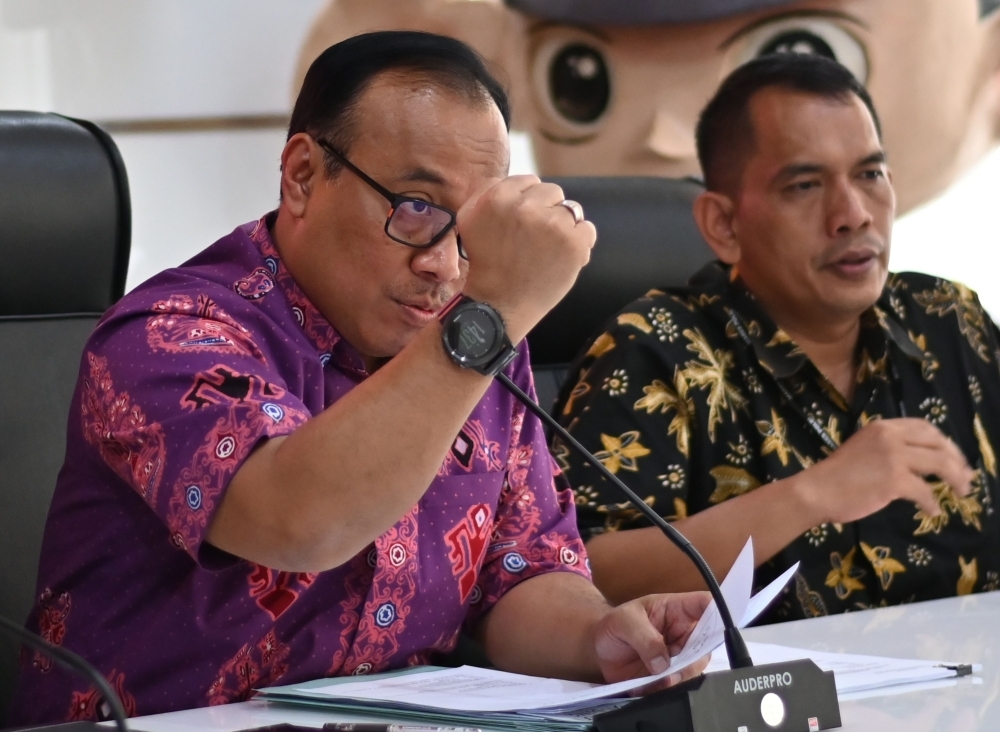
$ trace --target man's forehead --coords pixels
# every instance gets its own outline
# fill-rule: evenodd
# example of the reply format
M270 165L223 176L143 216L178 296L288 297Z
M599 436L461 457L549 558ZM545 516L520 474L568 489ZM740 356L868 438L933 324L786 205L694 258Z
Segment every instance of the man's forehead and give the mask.
M638 26L671 23L706 22L746 13L789 5L801 4L801 0L504 0L507 5L524 13L557 22L629 26Z
M443 188L459 187L470 168L488 177L504 177L509 160L508 135L500 112L492 101L472 99L432 82L411 84L398 77L388 76L376 80L366 89L356 112L350 155L356 158L353 162L374 166L370 172L384 177L380 183L398 186L408 183L424 183Z
M754 139L754 153L757 159L777 168L792 167L815 167L829 154L847 153L851 166L879 155L884 156L871 116L863 102L854 95L844 98L823 96L775 87L760 90L750 102L749 110ZM849 134L836 134L844 130L850 130Z

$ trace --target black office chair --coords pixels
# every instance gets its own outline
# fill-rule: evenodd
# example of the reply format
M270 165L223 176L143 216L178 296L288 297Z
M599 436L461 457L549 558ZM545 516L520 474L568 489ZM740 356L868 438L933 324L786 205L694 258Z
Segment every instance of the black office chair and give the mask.
M578 353L620 309L652 288L682 285L713 257L696 226L692 212L692 202L704 188L694 180L651 177L568 177L547 179L562 186L567 198L578 201L584 208L586 217L597 226L598 238L591 259L566 297L529 333L528 337L540 406L548 410L553 406L569 365Z
M0 111L0 260L3 264L3 282L0 286L0 615L23 624L32 604L42 532L58 472L64 459L67 416L84 343L101 314L123 295L131 241L131 215L128 183L124 165L112 138L93 124L52 114ZM16 675L17 643L4 639L0 643L0 723L5 718Z

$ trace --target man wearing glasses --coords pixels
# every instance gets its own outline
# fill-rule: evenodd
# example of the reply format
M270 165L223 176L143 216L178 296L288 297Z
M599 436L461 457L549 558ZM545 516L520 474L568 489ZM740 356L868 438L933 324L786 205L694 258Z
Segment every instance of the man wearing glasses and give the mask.
M593 227L559 189L530 176L508 178L507 99L478 57L457 41L412 32L360 35L331 48L314 63L295 106L282 159L279 210L236 230L184 265L139 286L108 313L86 346L70 420L67 458L53 500L40 567L39 595L28 626L91 660L117 689L131 715L245 700L259 687L333 675L363 674L420 663L453 646L463 622L500 668L550 676L618 680L665 668L707 603L705 593L648 597L612 610L591 584L569 491L557 491L540 424L490 378L501 369L524 390L532 390L526 348L512 349L570 287L596 239ZM96 692L35 656L26 654L12 723L102 716Z

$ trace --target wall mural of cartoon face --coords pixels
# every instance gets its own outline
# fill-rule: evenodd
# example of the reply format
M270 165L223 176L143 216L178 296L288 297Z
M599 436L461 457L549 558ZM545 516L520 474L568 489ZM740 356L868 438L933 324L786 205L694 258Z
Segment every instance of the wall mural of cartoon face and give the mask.
M721 80L738 65L762 54L786 51L821 54L837 59L869 87L880 114L901 214L938 194L1000 141L1000 13L998 0L599 0L430 0L334 0L316 24L303 52L303 69L326 46L355 33L374 28L413 28L451 34L468 42L506 71L514 102L514 127L530 133L539 171L544 175L698 175L693 132L698 114Z

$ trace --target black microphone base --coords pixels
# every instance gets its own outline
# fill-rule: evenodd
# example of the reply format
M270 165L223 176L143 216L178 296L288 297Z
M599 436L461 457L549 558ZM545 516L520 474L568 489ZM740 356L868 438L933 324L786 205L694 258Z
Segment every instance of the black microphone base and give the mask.
M809 659L704 674L675 687L656 692L617 709L594 717L595 728L600 732L810 732L840 727L841 719L833 673L823 671Z

